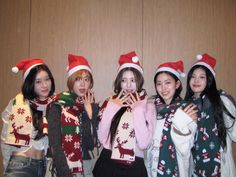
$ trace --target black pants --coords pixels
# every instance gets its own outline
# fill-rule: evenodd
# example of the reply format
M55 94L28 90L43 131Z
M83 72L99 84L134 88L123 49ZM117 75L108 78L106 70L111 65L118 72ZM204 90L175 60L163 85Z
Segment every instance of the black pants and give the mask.
M132 163L132 165L126 165L115 161L111 159L111 150L108 150L104 148L103 149L100 155L100 156L97 161L93 170L93 173L94 177L148 177L146 167L145 167L143 158L137 157L135 157L135 162Z

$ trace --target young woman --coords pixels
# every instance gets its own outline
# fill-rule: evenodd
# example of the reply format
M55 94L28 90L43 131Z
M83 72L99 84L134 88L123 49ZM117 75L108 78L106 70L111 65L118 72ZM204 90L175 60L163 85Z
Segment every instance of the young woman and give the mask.
M214 67L216 63L215 59L207 54L197 56L199 60L193 65L188 74L187 84L186 99L194 102L198 107L201 112L201 116L198 120L197 125L198 125L197 132L195 139L195 143L192 152L194 163L194 169L192 175L195 176L235 177L236 175L236 171L232 153L232 141L236 142L236 128L235 119L236 115L235 100L224 92L217 90Z
M103 149L96 163L93 171L94 177L120 177L124 176L135 177L147 177L147 172L144 163L144 150L150 143L155 123L155 108L153 104L147 102L147 97L146 92L142 88L144 80L143 77L143 70L134 51L120 56L119 62L120 66L118 72L114 85L114 89L115 95L111 97L106 101L104 103L101 109L100 119L98 131L98 137L103 147Z
M184 66L182 61L178 61L176 62L169 62L161 64L158 68L155 75L154 80L155 87L157 95L153 97L157 112L157 120L152 142L147 151L147 160L146 164L148 172L149 177L163 176L168 177L189 177L189 165L191 152L191 148L193 145L194 136L196 129L197 110L196 110L194 105L186 102L181 99L180 94L182 90L182 85L180 79L181 76L184 76L183 69L184 71Z
M3 126L1 138L2 139L1 144L3 158L3 162L5 171L4 176L9 177L44 177L46 170L46 160L45 156L48 148L47 125L45 114L47 105L54 99L49 97L53 95L55 89L54 80L49 68L47 67L42 59L29 59L20 61L12 70L14 72L18 72L19 70L23 70L24 81L23 82L21 93L17 94L15 98L11 100L2 114Z
M69 91L67 92L63 92L57 95L57 100L51 104L47 113L47 117L49 126L49 142L52 150L53 162L56 169L56 177L70 177L74 176L79 177L92 177L92 164L91 155L97 140L97 135L96 131L97 125L97 114L99 110L98 104L94 103L94 96L91 90L93 86L93 82L92 71L85 57L69 54L68 58L69 64L67 73L68 77L67 84Z

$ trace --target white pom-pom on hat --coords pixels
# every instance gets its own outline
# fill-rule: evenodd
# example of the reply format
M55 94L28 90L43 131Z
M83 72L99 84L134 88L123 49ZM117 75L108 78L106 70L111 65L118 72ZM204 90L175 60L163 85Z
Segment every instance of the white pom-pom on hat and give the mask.
M202 55L198 54L196 57L197 60L200 60L204 57Z
M119 66L118 71L119 73L122 69L127 68L131 68L129 67L137 69L141 74L143 74L143 70L142 67L139 62L139 58L135 52L136 51L131 51L133 52L130 52L126 54L122 54L119 59Z
M215 58L211 56L206 53L203 54L195 56L197 57L195 58L199 59L192 65L194 66L199 65L204 66L210 70L210 71L213 75L214 77L216 74L214 70L214 68L216 64L216 60Z
M44 61L42 60L44 59L36 58L31 58L29 59L25 59L20 61L13 67L11 69L13 73L17 73L21 70L23 73L23 79L25 80L29 73L30 73L31 69L37 66L38 65L45 65Z
M132 58L132 62L136 63L140 60L139 59L137 56L135 56L133 57Z
M18 73L19 70L18 67L12 67L12 72L14 73Z

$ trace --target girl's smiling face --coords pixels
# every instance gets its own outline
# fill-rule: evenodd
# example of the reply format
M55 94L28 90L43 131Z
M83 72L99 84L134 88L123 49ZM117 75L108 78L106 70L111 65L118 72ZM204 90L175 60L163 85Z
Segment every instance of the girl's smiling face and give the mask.
M189 83L190 87L194 93L195 97L199 97L200 95L204 90L207 84L207 78L206 73L202 68L198 68L194 70L191 78Z
M43 99L42 100L47 98L51 90L52 82L47 72L43 70L42 70L38 72L35 79L34 84L34 91L38 96L39 99Z
M137 87L136 82L134 75L132 71L125 71L122 76L121 87L122 90L124 90L124 93L133 93L137 91Z
M166 104L170 104L175 94L176 90L177 89L178 89L180 85L180 81L179 80L177 81L170 75L166 73L161 73L156 77L155 88L157 92L162 98Z

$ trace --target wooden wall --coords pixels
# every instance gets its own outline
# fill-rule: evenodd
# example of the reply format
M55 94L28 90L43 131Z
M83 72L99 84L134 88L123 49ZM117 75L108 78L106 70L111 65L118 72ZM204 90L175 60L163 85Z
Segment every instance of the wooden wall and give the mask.
M183 59L185 63L186 72L194 61L196 55L206 52L217 58L217 64L216 69L218 86L224 89L230 93L236 98L236 84L235 80L236 52L235 48L236 40L236 0L175 0L87 0L0 0L0 88L2 93L1 97L0 110L2 112L8 102L19 90L21 86L22 80L21 74L15 75L11 72L11 68L18 61L25 58L38 57L44 58L53 72L56 82L56 91L61 91L66 89L66 74L65 70L67 63L67 55L71 53L85 56L89 60L94 72L95 86L94 88L97 100L102 101L112 93L112 85L117 71L119 55L130 51L135 50L140 57L144 68L145 82L145 86L150 95L154 93L153 82L153 76L157 65L165 61L173 61L179 59Z

